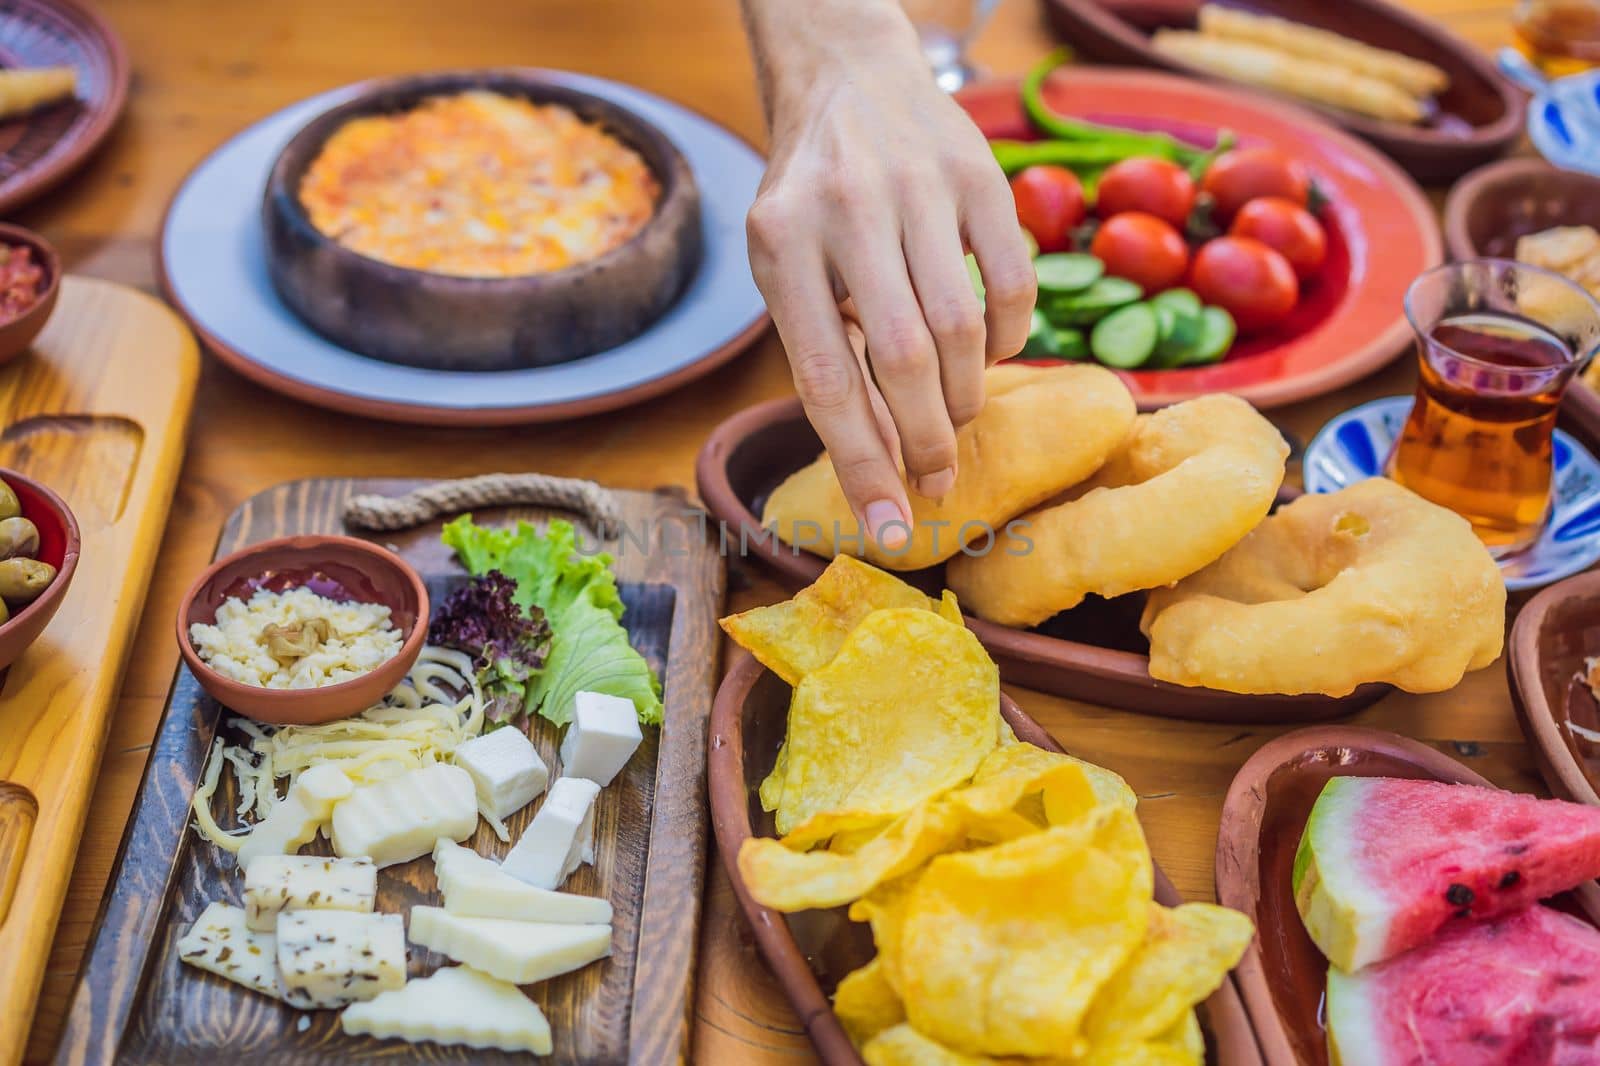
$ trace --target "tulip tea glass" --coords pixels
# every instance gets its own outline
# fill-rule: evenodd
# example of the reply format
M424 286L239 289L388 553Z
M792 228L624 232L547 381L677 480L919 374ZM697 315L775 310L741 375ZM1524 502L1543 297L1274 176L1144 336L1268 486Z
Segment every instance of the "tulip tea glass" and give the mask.
M965 51L998 4L998 0L900 0L918 32L924 54L931 67L938 85L947 92L955 92L976 77L976 72L967 59Z
M1462 515L1498 559L1534 544L1550 512L1553 465L1553 435L1560 401L1568 385L1600 348L1600 307L1581 287L1561 275L1508 260L1482 259L1443 265L1416 278L1405 296L1405 312L1418 340L1420 371L1416 400L1389 460L1388 475L1425 498Z

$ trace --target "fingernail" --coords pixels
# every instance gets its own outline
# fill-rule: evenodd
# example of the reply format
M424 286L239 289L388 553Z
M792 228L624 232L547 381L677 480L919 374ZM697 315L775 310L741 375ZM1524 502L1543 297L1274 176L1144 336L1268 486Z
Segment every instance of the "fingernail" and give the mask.
M886 549L895 550L905 545L908 539L905 517L897 504L889 500L880 500L868 504L864 512L869 534L873 540Z
M954 467L949 467L935 473L920 477L915 483L915 487L920 496L930 499L938 499L950 492L956 482L956 471Z

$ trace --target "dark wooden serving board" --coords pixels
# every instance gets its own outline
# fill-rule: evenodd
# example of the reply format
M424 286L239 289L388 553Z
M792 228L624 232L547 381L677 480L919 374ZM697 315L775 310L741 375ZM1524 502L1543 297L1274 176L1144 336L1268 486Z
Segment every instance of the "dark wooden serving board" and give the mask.
M548 1062L565 1064L660 1063L686 1059L706 840L705 743L719 650L716 626L724 595L724 569L697 516L681 493L616 491L626 534L609 543L627 609L623 624L664 682L665 720L598 800L594 865L581 867L564 889L609 897L615 911L612 957L528 989L550 1020L556 1047ZM242 879L231 859L190 830L189 804L217 729L230 733L226 715L180 664L55 1060L59 1063L163 1064L340 1063L356 1061L527 1062L528 1056L343 1035L334 1011L301 1012L178 962L174 944L210 900L242 901ZM340 532L345 500L365 492L399 495L422 481L319 479L288 483L251 498L231 516L220 537L218 556L257 541L293 533ZM423 574L436 605L464 574L439 540L440 521L398 533L370 535L400 553ZM430 859L425 858L380 871L378 910L405 913L413 905L439 901ZM541 520L552 512L498 507L478 512L479 521ZM431 974L445 959L408 944L410 976ZM559 733L540 718L530 733L548 763L556 753ZM497 858L508 850L482 822L468 845ZM223 825L230 825L234 797L231 774L213 801ZM515 841L538 806L536 802L507 821ZM327 850L321 839L305 851Z

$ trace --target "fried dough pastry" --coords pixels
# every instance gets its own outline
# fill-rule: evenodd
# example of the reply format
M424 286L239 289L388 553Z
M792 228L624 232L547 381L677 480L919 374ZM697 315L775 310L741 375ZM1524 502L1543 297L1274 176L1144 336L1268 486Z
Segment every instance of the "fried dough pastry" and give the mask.
M1245 694L1347 694L1365 682L1386 682L1412 692L1444 691L1456 685L1466 671L1490 665L1501 653L1507 596L1499 569L1465 520L1387 479L1374 478L1330 494L1305 496L1278 510L1217 562L1170 588L1151 593L1141 624L1151 642L1149 673L1160 680Z
M920 569L950 558L966 543L1001 531L1007 520L1093 474L1126 436L1136 413L1128 390L1112 372L1095 366L1075 365L1046 369L1000 365L986 371L987 402L977 418L957 432L957 481L950 493L935 502L908 491L913 515L909 543L897 551L887 551L868 537L849 508L827 453L789 477L768 498L762 521L785 542L829 558L842 553L863 556L881 567L896 570Z
M1031 626L1079 603L1089 592L1109 597L1170 584L1217 560L1267 515L1283 477L1288 448L1276 428L1241 398L1220 394L1201 397L1140 417L1125 444L1090 481L1070 491L1070 498L1022 515L1011 528L1032 543L1026 551L1001 544L985 554L952 558L946 580L966 608L985 618L1006 625Z

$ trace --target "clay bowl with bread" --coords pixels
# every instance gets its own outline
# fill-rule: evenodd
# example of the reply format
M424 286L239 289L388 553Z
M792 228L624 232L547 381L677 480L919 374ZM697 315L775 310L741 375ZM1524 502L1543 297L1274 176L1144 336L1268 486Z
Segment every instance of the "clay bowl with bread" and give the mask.
M1033 628L1011 628L966 614L966 622L995 659L1005 681L1069 698L1167 717L1218 722L1302 723L1347 715L1373 703L1391 690L1386 684L1367 684L1340 698L1317 695L1243 695L1155 680L1149 673L1148 644L1138 628L1143 596L1135 594L1111 600L1090 600ZM815 581L827 560L785 542L760 523L767 498L780 483L816 458L822 447L798 400L776 400L748 408L717 426L703 447L695 464L698 493L710 512L725 525L726 535L772 567L787 584L797 588ZM944 585L943 565L916 571L899 571L896 575L934 594Z
M316 331L349 350L384 361L440 370L511 370L559 364L609 349L643 332L678 300L699 266L702 237L698 188L686 159L660 130L626 108L571 86L561 72L508 68L406 76L375 81L308 123L285 146L269 174L262 206L268 273L282 301ZM394 265L353 251L314 226L299 194L303 177L331 137L353 119L405 113L427 99L479 89L540 104L559 104L639 154L660 188L653 216L627 241L598 256L552 271L509 276L461 276Z
M1449 182L1468 169L1504 155L1521 136L1525 123L1523 99L1486 53L1451 33L1438 22L1384 0L1343 0L1339 4L1298 0L1251 0L1227 5L1327 30L1358 42L1433 63L1449 77L1448 87L1435 98L1435 107L1422 122L1414 124L1373 118L1332 107L1318 107L1318 112L1380 148L1421 182ZM1193 30L1203 0L1041 0L1047 17L1055 31L1085 59L1106 63L1156 67L1214 81L1224 81L1197 67L1163 53L1152 44L1152 34L1162 29Z
M0 626L0 671L12 665L41 634L59 608L76 571L81 547L81 535L76 519L63 499L45 485L14 470L0 468L0 478L16 495L22 517L32 522L38 532L38 545L32 557L56 569L54 578L32 601L14 610Z
M1511 630L1506 658L1510 689L1523 732L1534 749L1543 778L1554 796L1600 806L1600 701L1587 682L1589 660L1600 655L1600 572L1588 572L1563 580L1539 592L1522 607Z
M844 907L785 915L756 904L740 874L736 860L742 843L754 835L775 836L773 815L763 810L758 793L761 782L770 774L785 736L792 689L747 652L739 649L715 697L711 716L708 777L713 826L724 867L762 953L777 978L821 1060L829 1066L861 1066L862 1060L832 1009L830 997L839 980L871 959L874 945L868 926L847 920ZM1202 1006L1200 1015L1208 1046L1207 1061L1237 1066L1258 1066L1262 1062L1230 976ZM1064 749L1003 692L1000 697L1001 715L1019 740L1058 753ZM1182 902L1176 890L1157 865L1154 892L1155 901L1170 907Z
M1329 1063L1323 1013L1328 963L1304 929L1294 897L1292 875L1296 852L1311 809L1326 782L1334 776L1383 776L1493 787L1491 782L1433 747L1388 732L1352 726L1330 725L1299 730L1268 742L1246 761L1230 785L1223 807L1215 863L1218 902L1249 915L1259 931L1234 973L1265 1062L1325 1066ZM1591 882L1554 900L1555 905L1600 925L1600 885Z
M298 535L263 541L227 555L204 570L182 599L176 617L176 638L184 662L206 692L228 709L270 724L317 724L353 715L379 702L405 678L426 643L430 606L427 590L418 572L398 556L378 545L352 537L329 535ZM385 605L402 641L396 654L355 679L313 688L269 688L240 682L208 666L191 640L191 625L214 623L220 606L229 599L247 600L260 589L281 593L302 586L335 601Z

